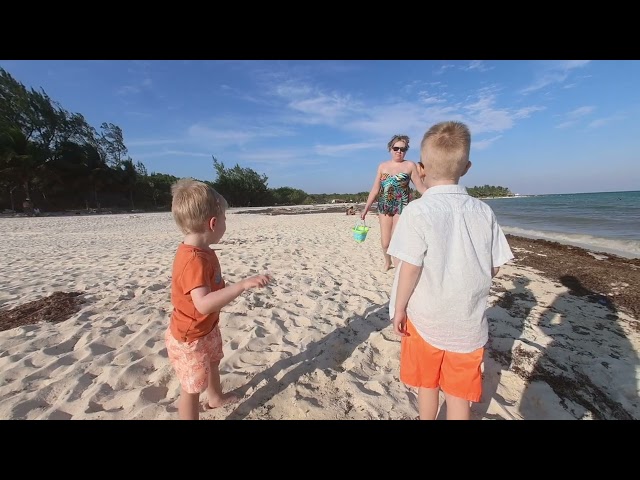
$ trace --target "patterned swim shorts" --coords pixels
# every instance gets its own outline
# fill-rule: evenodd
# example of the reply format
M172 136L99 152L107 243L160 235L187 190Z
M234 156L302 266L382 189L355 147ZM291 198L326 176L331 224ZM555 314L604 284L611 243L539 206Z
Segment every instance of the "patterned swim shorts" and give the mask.
M181 342L175 339L168 328L165 333L165 342L169 360L178 378L183 389L188 393L200 393L206 390L212 362L220 361L223 357L223 348L221 334L218 324L205 336L189 342Z

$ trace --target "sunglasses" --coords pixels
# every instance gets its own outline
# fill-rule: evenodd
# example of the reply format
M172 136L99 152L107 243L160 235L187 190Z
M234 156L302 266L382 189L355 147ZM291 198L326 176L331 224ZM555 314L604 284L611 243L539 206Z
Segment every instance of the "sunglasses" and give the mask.
M406 147L392 147L392 150L396 152L399 151L400 151L404 153L409 149Z

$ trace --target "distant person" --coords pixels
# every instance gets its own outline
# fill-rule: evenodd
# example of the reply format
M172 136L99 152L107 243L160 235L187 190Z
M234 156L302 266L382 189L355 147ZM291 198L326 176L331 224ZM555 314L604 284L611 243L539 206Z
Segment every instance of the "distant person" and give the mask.
M459 179L472 167L469 158L471 138L467 125L457 122L443 122L432 126L425 134L421 143L421 157L426 172L424 181L428 189L425 194L405 207L387 252L401 262L394 279L389 306L395 334L401 336L400 380L407 385L418 388L419 419L435 419L438 413L440 389L445 393L448 419L470 419L470 402L479 402L482 394L482 366L485 345L488 339L488 327L485 311L492 281L500 266L514 257L492 210L485 202L471 197L463 186L458 185Z
M386 146L391 154L391 159L378 164L376 175L365 206L360 216L363 222L373 202L377 200L377 211L380 227L382 248L384 260L383 270L387 271L393 266L391 257L387 252L388 246L401 213L411 200L410 180L421 195L426 189L419 175L416 164L411 161L405 160L405 155L409 148L409 137L405 135L394 135Z
M33 214L33 205L31 202L30 198L26 198L23 203L23 212L28 216L32 216Z
M219 364L223 356L222 338L219 326L220 310L248 289L267 286L271 278L266 275L256 275L229 286L225 285L216 253L208 245L218 243L226 231L226 200L211 187L201 182L190 179L182 179L172 185L172 212L175 222L185 235L177 250L173 264L171 286L171 299L173 307L169 326L164 334L169 360L181 384L178 412L180 419L199 419L199 397L203 390L207 392L207 408L213 408L239 401L233 394L223 394L220 379Z
M356 214L355 207L353 206L351 206L346 209L346 215L354 215Z

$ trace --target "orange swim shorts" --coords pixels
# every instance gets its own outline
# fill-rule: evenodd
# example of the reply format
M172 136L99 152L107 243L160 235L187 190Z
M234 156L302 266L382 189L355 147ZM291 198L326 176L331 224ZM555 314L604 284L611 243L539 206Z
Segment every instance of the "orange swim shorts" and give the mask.
M220 361L223 357L223 350L221 332L217 324L209 334L189 342L181 342L175 339L168 328L165 333L165 342L169 360L178 378L183 389L188 393L202 393L208 386L209 373L211 368L211 362Z
M447 394L474 402L480 402L482 391L482 367L484 348L480 348L470 353L458 353L441 350L431 345L421 337L409 319L407 319L407 332L409 336L401 337L400 380L407 385L424 388L439 388Z

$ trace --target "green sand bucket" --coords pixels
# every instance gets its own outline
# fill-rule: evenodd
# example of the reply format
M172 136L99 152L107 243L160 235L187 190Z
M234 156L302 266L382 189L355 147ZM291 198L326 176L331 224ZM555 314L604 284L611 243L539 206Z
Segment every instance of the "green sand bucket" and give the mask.
M361 243L365 241L368 232L370 227L367 227L364 222L356 224L356 226L352 228L353 237L356 242Z

